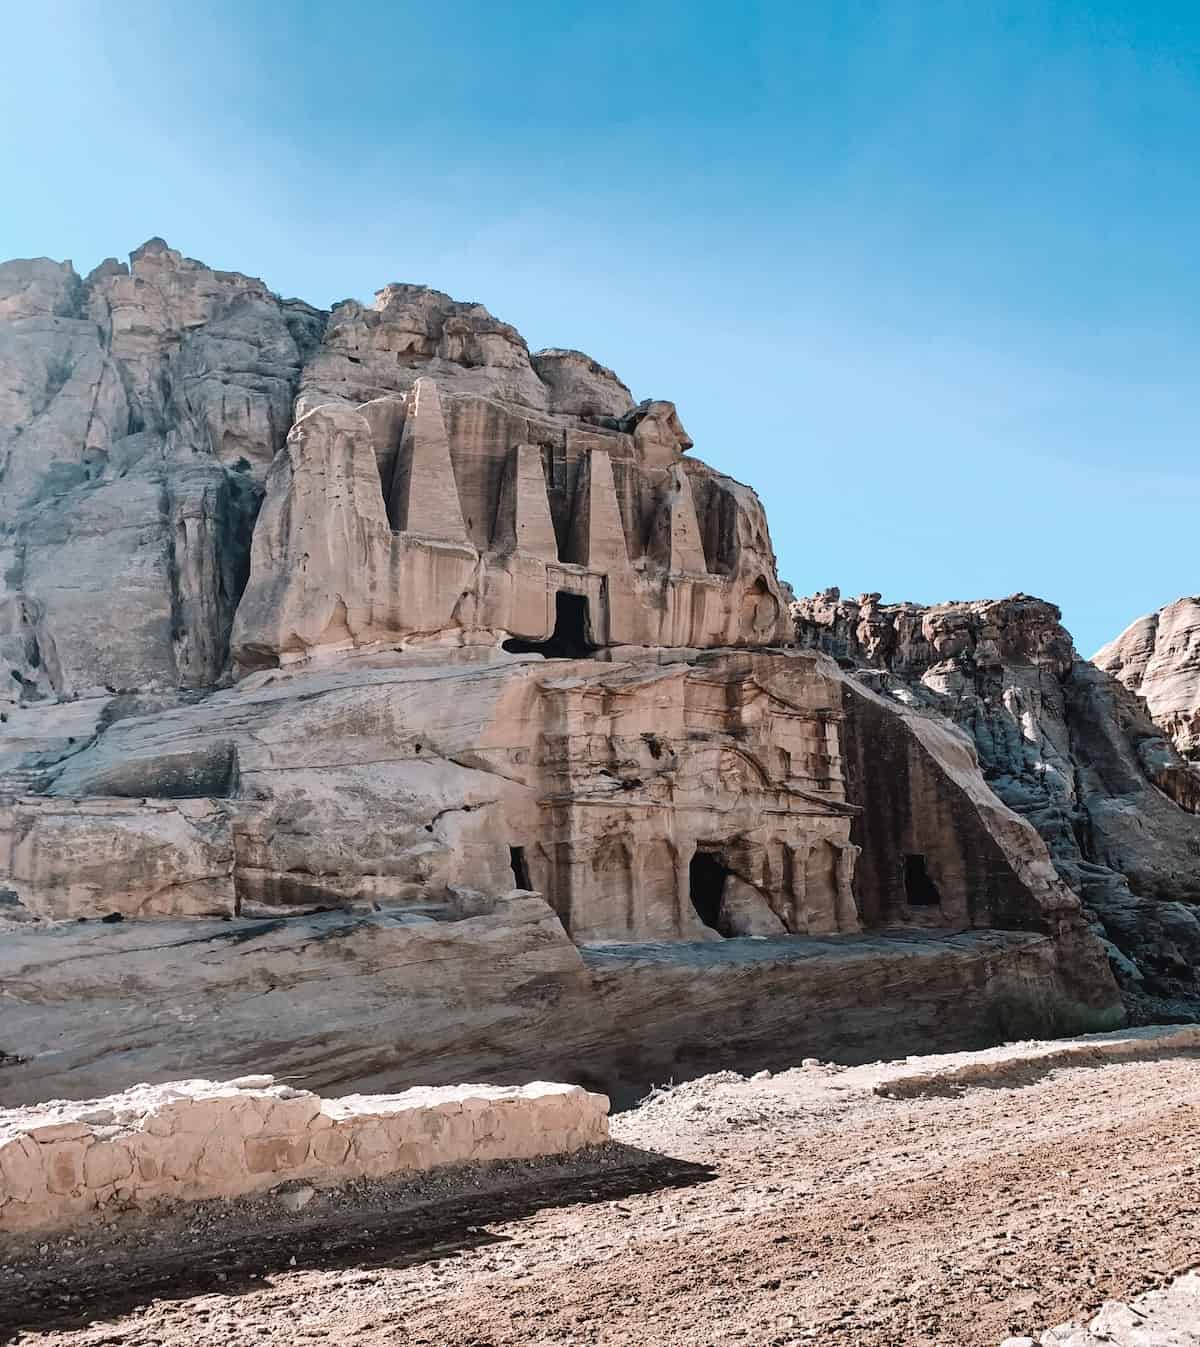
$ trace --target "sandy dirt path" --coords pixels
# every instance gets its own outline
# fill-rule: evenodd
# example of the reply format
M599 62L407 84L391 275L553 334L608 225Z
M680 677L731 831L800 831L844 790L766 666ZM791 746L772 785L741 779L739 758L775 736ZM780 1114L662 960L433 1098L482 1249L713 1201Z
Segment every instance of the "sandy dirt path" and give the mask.
M677 1161L670 1165L628 1152L631 1163L532 1183L508 1195L452 1198L414 1213L364 1210L337 1226L297 1225L239 1241L237 1229L209 1232L207 1248L156 1249L137 1266L88 1267L54 1282L8 1286L0 1337L30 1347L192 1347L196 1344L345 1342L490 1347L535 1344L852 1344L856 1347L980 1347L1086 1315L1107 1298L1124 1300L1200 1262L1200 1058L1182 1058L1058 1070L1022 1086L973 1087L952 1098L884 1099L871 1094L860 1073L808 1068L750 1081L720 1076L683 1086L612 1120L615 1140Z

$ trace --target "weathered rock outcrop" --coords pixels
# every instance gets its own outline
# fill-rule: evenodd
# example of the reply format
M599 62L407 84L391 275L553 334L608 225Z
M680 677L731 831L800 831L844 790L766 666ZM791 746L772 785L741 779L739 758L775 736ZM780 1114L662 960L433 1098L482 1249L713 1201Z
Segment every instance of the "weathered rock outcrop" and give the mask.
M19 262L0 264L0 659L8 671L6 698L19 703L46 696L73 697L92 690L203 687L219 679L227 663L228 633L247 572L250 538L265 471L291 425L293 401L305 357L319 339L324 318L304 304L281 302L258 280L208 269L153 240L132 255L128 266L109 260L82 282L68 263Z
M506 1081L543 1073L627 1092L733 1061L778 1065L798 1053L856 1059L1055 1028L1102 1027L1113 1022L1114 994L1104 959L1033 829L990 794L962 737L856 688L821 654L714 652L693 662L622 663L492 655L450 665L437 655L342 656L327 669L267 670L197 701L138 714L127 704L91 742L43 769L42 794L13 800L5 883L28 919L4 936L6 1009L0 1050L14 1060L0 1072L0 1098L10 1103L177 1076L192 1062L224 1075L263 1067L324 1087L383 1089L487 1074ZM902 882L905 857L919 856L940 890L913 903Z
M1112 1006L1076 976L1071 951L1049 934L995 931L890 931L873 934L575 945L545 900L525 893L429 917L411 911L331 912L287 918L100 923L26 924L4 933L5 1013L0 1032L0 1098L7 1107L53 1098L88 1098L115 1084L176 1079L192 1065L225 1077L264 1069L317 1090L377 1092L479 1078L518 1083L547 1076L601 1089L626 1104L664 1080L680 1080L735 1064L741 1069L780 1068L808 1055L852 1063L876 1060L882 1047L899 1054L977 1047L1043 1032L1066 1032L1115 1024Z
M924 718L935 712L966 730L987 784L1003 802L1034 825L1046 842L1059 873L1098 921L1113 948L1114 964L1136 998L1194 1000L1200 992L1196 969L1200 966L1200 832L1198 778L1150 718L1141 702L1112 677L1077 656L1055 606L1021 594L1004 600L936 605L882 604L877 594L846 600L834 589L792 605L800 643L826 651L853 670L854 682ZM903 814L903 800L888 805L885 820Z
M765 646L787 638L787 623L762 509L752 491L681 455L688 442L670 404L647 404L620 420L603 416L596 425L534 417L528 410L470 393L450 393L422 374L405 393L360 404L322 403L298 419L270 470L265 510L255 534L250 577L233 636L233 656L242 669L271 667L319 652L376 646L495 645L497 638L575 648Z
M1142 698L1156 724L1170 737L1179 753L1190 762L1200 762L1200 597L1185 597L1133 622L1123 633L1096 653L1092 662Z
M143 1079L264 1067L354 1089L490 1073L537 1074L548 1057L579 1078L633 1087L662 1076L806 1051L875 1056L999 1032L1107 1025L1120 1012L1109 968L1036 830L991 790L963 736L846 676L825 653L796 650L763 509L753 491L697 461L673 403L635 399L614 373L573 349L530 352L517 332L482 309L419 286L395 285L325 315L243 276L210 270L155 241L80 280L67 263L23 262L0 267L0 651L12 670L0 735L0 912L5 999L0 1099L103 1092ZM1142 753L1168 782L1178 775L1165 750ZM1126 845L1119 817L1103 835Z

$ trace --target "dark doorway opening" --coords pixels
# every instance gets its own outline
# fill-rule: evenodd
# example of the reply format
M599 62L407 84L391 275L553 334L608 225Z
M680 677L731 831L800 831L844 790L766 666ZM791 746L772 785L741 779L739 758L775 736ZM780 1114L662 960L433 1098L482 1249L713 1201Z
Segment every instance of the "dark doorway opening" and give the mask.
M503 649L510 653L538 653L547 658L587 658L595 648L587 639L589 624L588 597L559 590L556 594L556 619L553 633L547 641L538 642L512 638L503 642Z
M715 854L705 851L697 851L690 862L689 873L689 889L691 902L701 921L714 930L719 930L722 897L728 871Z
M904 884L906 899L909 906L940 906L941 900L940 893L936 885L927 872L924 854L905 854L904 859Z
M532 891L533 887L531 883L523 846L509 846L510 862L515 884L518 889Z

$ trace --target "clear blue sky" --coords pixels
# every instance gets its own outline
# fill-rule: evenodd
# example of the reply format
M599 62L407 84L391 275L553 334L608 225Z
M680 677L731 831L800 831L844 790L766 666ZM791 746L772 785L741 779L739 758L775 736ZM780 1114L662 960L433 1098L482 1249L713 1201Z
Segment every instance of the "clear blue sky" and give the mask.
M155 235L210 264L260 275L275 289L323 305L402 279L481 301L537 345L576 345L615 368L639 396L673 398L702 458L756 486L767 504L782 574L802 593L830 585L922 601L1033 592L1056 601L1086 655L1142 612L1197 589L1200 424L1200 9L1195 4L843 0L454 4L201 0L192 4L43 1L4 8L5 73L0 85L0 256L71 257L82 271Z

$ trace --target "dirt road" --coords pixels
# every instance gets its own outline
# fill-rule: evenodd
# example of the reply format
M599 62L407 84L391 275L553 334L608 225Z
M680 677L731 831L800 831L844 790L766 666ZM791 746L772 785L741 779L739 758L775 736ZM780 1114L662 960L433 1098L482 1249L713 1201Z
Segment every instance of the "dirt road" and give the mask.
M536 1177L515 1192L453 1199L412 1212L362 1210L337 1224L299 1223L241 1238L235 1227L208 1233L209 1249L158 1249L136 1266L89 1267L50 1282L27 1278L0 1316L9 1341L65 1347L193 1347L197 1344L421 1344L472 1347L542 1344L852 1344L856 1347L981 1347L1088 1313L1107 1298L1125 1299L1200 1262L1200 1059L1173 1059L1060 1070L1020 1087L972 1087L957 1097L886 1099L872 1095L862 1072L807 1068L752 1082L722 1075L681 1087L613 1120L616 1141L673 1160L669 1163L627 1151L596 1170Z

